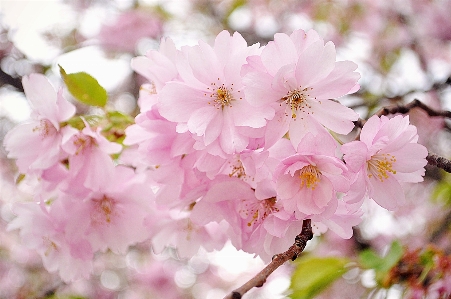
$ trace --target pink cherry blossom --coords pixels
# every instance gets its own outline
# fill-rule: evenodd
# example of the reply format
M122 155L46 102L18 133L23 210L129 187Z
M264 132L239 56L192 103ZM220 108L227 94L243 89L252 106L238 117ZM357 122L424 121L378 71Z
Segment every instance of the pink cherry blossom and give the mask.
M289 156L281 161L275 170L274 174L274 178L276 185L277 196L286 211L295 213L297 219L304 219L310 215L316 215L324 213L333 213L337 205L337 192L348 192L350 183L347 178L347 168L341 160L335 157L335 151L336 145L331 136L320 131L316 136L311 133L306 134L300 143L295 154Z
M145 219L150 215L151 209L151 202L154 197L153 191L147 189L149 185L147 177L143 174L135 174L133 170L122 166L118 166L113 169L112 177L110 181L103 182L98 191L90 193L86 198L72 198L65 200L65 208L71 213L70 222L68 229L74 235L80 234L92 244L93 249L103 251L109 249L117 253L125 253L128 247L133 244L143 241L149 238L149 233L145 225Z
M141 56L133 58L131 62L131 65L134 70L146 78L150 82L150 86L146 85L145 89L152 94L158 93L166 83L179 77L179 74L176 65L179 56L182 55L180 51L176 49L174 42L169 38L161 38L159 51L152 50L146 53L146 56Z
M360 135L360 141L353 141L343 145L341 149L344 154L344 159L348 168L357 174L353 188L359 197L352 198L348 197L347 201L354 202L359 201L364 191L357 191L366 189L368 196L374 200L383 207L390 210L395 210L406 201L401 182L417 183L423 181L424 167L427 163L426 158L428 151L423 145L417 143L418 137L416 128L409 124L409 117L399 115L392 118L373 116L365 123Z
M203 225L212 222L219 223L224 220L229 224L230 228L228 232L228 237L237 249L244 249L248 244L253 234L259 234L265 220L268 216L279 211L281 207L276 201L275 197L260 199L257 198L255 193L247 183L236 177L223 176L215 179L208 191L195 205L192 212L191 219L198 224ZM215 213L211 213L214 209Z
M141 113L135 118L136 124L129 126L126 130L126 137L124 141L124 145L138 145L138 150L149 165L162 165L172 163L175 157L193 152L193 147L194 141L189 133L177 133L175 123L169 121L161 116L156 106L152 106L149 110Z
M15 210L17 216L9 225L8 230L20 229L20 235L24 242L28 247L36 250L42 258L45 268L50 272L54 272L58 271L60 276L66 283L83 277L88 278L92 269L93 250L91 246L87 240L70 235L67 230L67 223L70 219L69 215L66 213L59 202L52 204L52 208L50 211L43 202L39 205L35 203L23 203L15 205Z
M32 110L32 120L26 123L17 126L8 132L4 140L5 147L9 152L8 157L17 159L17 164L21 173L26 173L31 170L44 169L50 167L64 157L60 148L63 136L66 132L67 127L61 128L60 123L69 120L75 113L75 107L62 97L62 90L56 92L46 77L40 74L32 74L23 78L23 83L25 94L30 103Z
M352 122L359 118L355 112L337 102L330 100L357 91L359 87L357 81L360 76L355 70L357 65L349 61L336 62L335 48L332 42L325 43L314 30L306 32L298 29L289 36L281 33L276 34L273 40L263 50L260 56L255 56L248 58L248 62L243 71L246 97L251 104L257 107L264 107L275 112L274 118L268 123L266 137L267 146L273 144L289 131L290 138L297 144L302 137L309 131L309 122L317 121L330 130L342 134L348 134L354 126Z
M363 211L359 208L356 209L355 206L349 204L342 200L338 200L338 204L335 212L331 215L323 214L325 215L314 215L311 217L312 223L318 225L322 224L339 236L340 238L347 239L351 238L353 235L353 227L361 223L362 219Z
M228 226L226 222L216 223L218 222L210 222L204 225L200 225L191 220L189 216L187 217L178 217L174 218L160 226L158 231L152 238L152 243L154 250L158 253L162 252L167 246L175 246L179 255L183 258L189 258L193 256L202 248L208 251L219 250L222 248L228 239L228 235L226 233Z
M295 238L302 230L303 220L299 220L294 217L294 215L283 210L268 215L261 227L252 234L248 242L244 245L244 250L248 252L252 252L256 254L266 262L270 262L274 255L285 251L292 245Z
M92 191L99 190L100 186L105 185L111 180L114 172L114 163L110 155L121 151L122 146L116 143L110 142L100 134L100 127L94 132L85 121L85 127L81 132L74 130L71 135L66 135L62 145L63 150L69 155L69 176L63 189L67 192L74 194L86 194Z
M214 145L214 155L219 147L223 153L230 154L239 152L245 149L249 143L247 127L260 128L266 124L266 120L274 115L271 110L253 107L245 100L241 75L241 68L249 55L259 54L258 44L248 47L245 40L239 33L235 33L231 37L227 31L223 31L217 36L213 47L201 41L197 46L183 48L184 58L177 62L177 66L181 81L172 81L166 84L159 94L159 110L162 116L171 121L178 123L177 132L191 132L198 143L197 148L207 148Z

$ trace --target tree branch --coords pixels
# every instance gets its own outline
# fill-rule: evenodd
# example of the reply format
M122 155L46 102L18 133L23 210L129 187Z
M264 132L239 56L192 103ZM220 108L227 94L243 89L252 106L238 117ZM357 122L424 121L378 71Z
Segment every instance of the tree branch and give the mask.
M383 115L395 114L397 113L406 114L414 108L419 108L426 112L430 117L438 117L451 118L451 111L445 111L447 110L439 111L435 110L431 108L417 99L416 99L411 102L405 105L397 105L389 107L383 107L376 113L379 117ZM354 125L359 128L363 128L363 127L366 122L366 120L360 118L356 121L354 121Z
M439 117L451 118L451 111L438 111L431 108L417 99L416 99L411 102L405 105L398 105L391 107L384 107L377 113L375 113L379 116L400 113L405 114L409 112L411 109L415 108L419 108L425 111L429 116L434 117L441 116Z
M438 155L429 153L427 157L426 158L428 162L428 164L435 166L444 170L449 173L451 173L451 161L443 157L439 156Z
M270 263L264 269L251 279L240 287L235 290L225 297L223 299L241 299L243 295L251 289L255 287L261 287L266 281L270 274L283 264L289 260L295 260L303 251L308 241L313 238L313 235L310 218L303 221L302 230L300 234L296 236L294 244L285 252L280 254L275 255Z

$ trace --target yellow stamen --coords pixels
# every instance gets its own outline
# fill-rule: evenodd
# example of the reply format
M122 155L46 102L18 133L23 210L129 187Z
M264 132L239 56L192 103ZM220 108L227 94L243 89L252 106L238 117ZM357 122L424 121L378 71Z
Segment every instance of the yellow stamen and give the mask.
M314 190L319 181L320 181L321 173L317 167L312 165L307 165L302 168L299 172L299 177L301 181L300 187L301 189L305 186L310 189Z
M215 106L223 108L227 106L230 106L232 101L233 101L233 97L229 91L226 87L222 85L216 91L214 102L215 102Z
M244 167L241 161L242 160L237 160L237 162L233 165L231 165L231 172L229 173L229 177L233 177L242 178L246 177L246 175Z
M298 111L303 112L307 112L306 108L312 108L308 105L307 100L310 96L308 93L309 88L303 88L303 90L300 86L300 88L295 89L288 92L286 96L281 98L281 100L285 102L286 104L290 106L292 114L291 116L293 119L296 118L297 114Z
M232 102L236 100L231 92L235 92L234 89L233 83L228 87L225 86L223 82L221 85L221 79L217 78L218 82L211 83L211 87L207 87L208 92L204 92L204 96L209 97L213 100L207 103L214 106L218 109L222 109L222 110L226 107L232 107ZM239 89L237 92L238 93L242 92ZM242 100L241 96L239 99Z
M34 128L33 127L33 132L39 131L39 132L42 137L43 138L47 137L47 136L55 134L57 130L56 129L50 121L46 119L42 119L41 121L40 119L40 124Z
M94 199L95 204L96 204L94 212L91 216L93 223L98 224L111 223L113 214L114 212L114 204L115 206L114 199L113 199L105 195L100 199Z
M250 219L246 224L249 228L260 223L264 220L271 214L280 211L276 206L276 197L271 197L273 198L268 198L262 201L254 202L243 200L243 207L240 212L244 217L248 219L249 215L251 215Z
M46 250L44 254L46 256L47 256L53 251L58 251L58 248L56 244L47 237L46 236L42 236L43 240L44 246L46 246Z
M396 157L390 154L376 154L371 157L371 159L367 162L368 178L376 177L382 182L389 177L389 173L396 174L396 170L393 169L393 165L396 161Z

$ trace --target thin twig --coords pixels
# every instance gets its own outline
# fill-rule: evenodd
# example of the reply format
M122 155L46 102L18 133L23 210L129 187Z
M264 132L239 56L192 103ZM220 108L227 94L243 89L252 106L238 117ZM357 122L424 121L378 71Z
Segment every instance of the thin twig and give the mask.
M419 108L425 111L429 116L434 117L440 117L451 118L451 111L438 111L431 108L417 99L416 99L411 102L405 105L398 105L390 107L383 107L380 111L375 114L379 116L400 113L404 114L408 113L411 109L415 108Z
M451 173L451 162L450 160L443 157L439 156L438 155L429 153L427 157L426 158L428 162L429 165L432 165L442 169L449 173Z
M251 279L240 287L235 290L223 298L225 299L241 299L243 295L253 288L263 286L270 274L283 264L289 260L295 260L303 251L308 241L312 239L313 235L310 218L303 221L302 230L300 234L295 237L295 242L286 252L279 254L275 255L270 263L264 269Z
M397 113L406 114L410 112L414 108L419 108L426 112L430 117L438 117L451 118L451 111L444 110L442 111L438 111L431 108L417 99L416 99L411 102L405 105L397 105L389 107L383 107L376 113L379 117L383 115L395 114ZM355 127L362 129L366 122L366 120L360 118L354 122ZM356 135L356 140L358 140L360 136L360 132Z

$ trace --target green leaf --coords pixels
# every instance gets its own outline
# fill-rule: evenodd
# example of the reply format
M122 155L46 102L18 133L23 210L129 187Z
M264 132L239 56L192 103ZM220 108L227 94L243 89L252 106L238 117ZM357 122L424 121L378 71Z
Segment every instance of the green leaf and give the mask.
M106 113L106 117L109 123L103 127L102 133L109 141L114 142L121 144L125 138L125 129L129 126L134 123L134 119L130 116L122 113L118 111L110 111Z
M377 272L388 272L392 267L396 265L404 253L404 249L398 241L394 241L391 245L390 249L384 257L379 257L377 254L370 250L365 250L360 253L360 262L363 267L373 269Z
M98 125L103 119L103 117L98 115L87 115L83 116L83 118L79 116L75 116L70 119L66 122L61 125L65 125L67 124L79 130L81 130L86 127L85 126L83 119L92 127L94 127Z
M59 65L61 75L69 91L76 99L85 104L92 106L97 106L102 107L106 105L108 96L106 91L98 82L95 78L85 72L82 72L67 74L63 68Z
M360 262L360 263L364 268L371 269L378 269L383 262L382 263L382 258L378 256L375 252L369 249L362 251L359 256Z
M134 123L134 118L128 115L118 111L108 111L106 115L107 115L107 117L110 121L111 122L115 124L126 124L127 126Z
M297 267L292 276L290 288L293 293L289 296L293 299L308 299L313 297L328 287L333 282L342 276L347 270L346 266L349 262L346 258L326 257L322 258L310 256L303 256L297 263Z
M391 245L390 249L384 257L379 257L374 251L370 250L365 250L360 253L359 257L360 263L364 268L371 269L375 269L375 278L379 285L383 287L388 287L386 278L387 278L390 271L399 261L404 253L404 249L398 241L394 241Z

